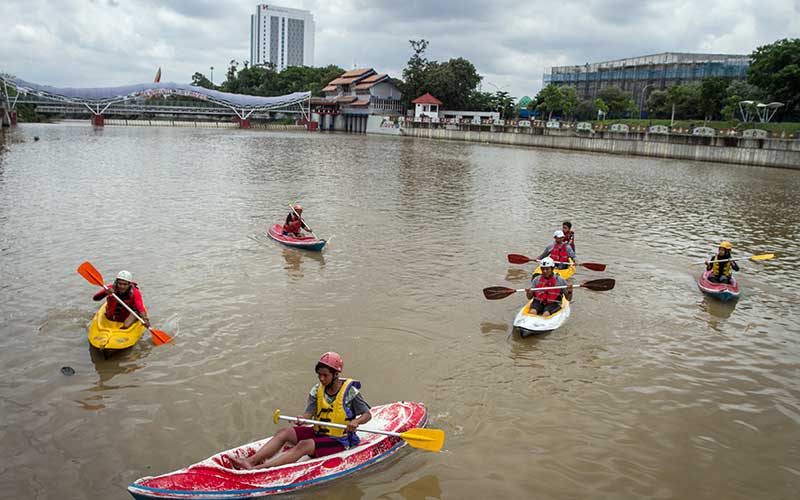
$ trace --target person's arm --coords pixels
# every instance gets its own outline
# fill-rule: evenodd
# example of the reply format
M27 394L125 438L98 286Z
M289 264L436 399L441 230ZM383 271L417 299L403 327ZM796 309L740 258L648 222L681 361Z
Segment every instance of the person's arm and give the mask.
M706 270L709 271L711 270L713 266L713 261L714 257L713 255L710 259L705 262L706 266Z
M544 252L537 257L537 260L540 260L548 256L552 250L554 245L550 244L545 248Z
M145 326L149 328L150 324L148 313L143 303L143 299L141 293L138 289L134 287L133 290L134 305L136 310L138 314L142 319Z
M100 301L104 299L112 293L113 293L111 289L107 286L101 291L97 293L93 296L93 300L96 301Z
M533 298L534 296L534 291L533 291L537 286L541 278L541 276L537 276L532 280L531 287L527 289L526 290L526 295L528 299L529 300Z
M566 248L567 252L569 257L574 261L576 260L576 255L574 249L568 244L567 243Z
M572 300L573 286L563 279L560 276L557 280L557 286L567 286L567 289L562 289L562 293L570 303Z
M358 426L366 423L371 420L370 406L358 392L351 402L352 413L359 416L347 423L347 432L356 432Z
M733 270L738 272L740 270L738 264L733 260L731 260L731 266Z

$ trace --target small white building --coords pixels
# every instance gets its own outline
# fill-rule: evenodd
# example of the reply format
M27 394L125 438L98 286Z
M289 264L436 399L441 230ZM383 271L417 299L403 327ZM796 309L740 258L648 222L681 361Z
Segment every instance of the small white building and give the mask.
M423 117L432 118L439 118L439 108L443 103L429 93L426 93L411 102L415 105L415 110L414 117L415 121L420 121Z

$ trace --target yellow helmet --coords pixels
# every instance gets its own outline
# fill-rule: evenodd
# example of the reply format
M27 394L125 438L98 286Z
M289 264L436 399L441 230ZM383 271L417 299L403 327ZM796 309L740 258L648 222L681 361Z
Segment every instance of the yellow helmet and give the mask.
M731 250L733 247L733 245L728 241L722 241L719 246L721 248L728 249L726 250Z

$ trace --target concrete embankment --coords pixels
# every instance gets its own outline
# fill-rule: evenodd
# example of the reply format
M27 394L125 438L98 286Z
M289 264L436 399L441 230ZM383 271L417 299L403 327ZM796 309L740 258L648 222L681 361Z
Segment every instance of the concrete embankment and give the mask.
M508 145L564 149L580 151L680 159L796 169L800 169L800 141L777 139L747 139L732 137L703 137L687 136L608 133L600 137L589 135L581 136L572 131L556 131L528 128L516 128L511 131L496 131L414 127L404 127L400 130L403 136Z
M190 121L168 120L144 120L106 119L103 123L107 126L125 126L148 127L152 126L169 127L211 128L239 128L239 124L235 122L212 122ZM303 125L266 123L259 123L255 122L250 124L249 129L305 131L306 127Z

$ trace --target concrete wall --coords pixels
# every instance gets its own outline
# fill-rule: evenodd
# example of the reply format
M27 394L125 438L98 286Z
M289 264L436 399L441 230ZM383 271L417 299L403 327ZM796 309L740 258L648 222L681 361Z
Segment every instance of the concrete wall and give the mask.
M397 121L398 120L393 120L391 116L370 115L368 118L366 131L368 134L391 135L401 135L401 130Z
M518 128L515 132L501 131L452 130L439 128L401 128L402 135L415 137L510 145L553 148L602 153L681 159L785 168L800 169L800 147L796 143L800 141L785 141L773 139L757 140L747 140L746 143L762 141L761 148L755 147L712 145L698 144L700 139L711 144L718 138L687 138L686 143L679 144L654 140L627 139L624 134L617 134L623 137L604 137L576 136L574 132L562 131L557 135L526 132L522 134ZM773 149L765 149L763 142L767 141L771 143L778 141Z

